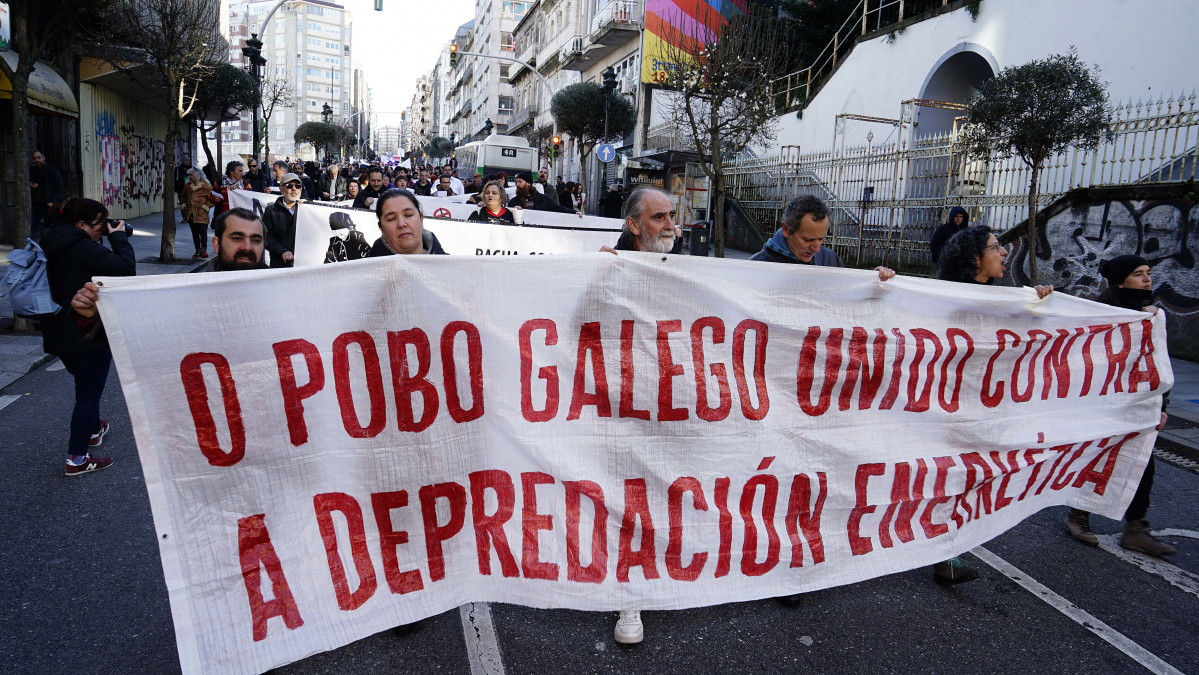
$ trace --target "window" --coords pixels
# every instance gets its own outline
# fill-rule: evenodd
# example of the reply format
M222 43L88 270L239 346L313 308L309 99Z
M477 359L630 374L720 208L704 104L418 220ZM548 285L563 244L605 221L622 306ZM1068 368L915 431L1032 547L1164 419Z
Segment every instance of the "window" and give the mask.
M322 28L321 24L314 22L307 22L307 29L311 32L322 32Z
M325 48L336 50L341 48L340 42L328 42L327 40L324 44Z
M318 47L322 45L322 39L313 37L307 37L307 44L310 46L316 46Z
M339 57L325 57L325 62L331 64L336 65L340 65L341 61ZM319 61L319 56L318 59Z
M307 57L308 62L318 63L322 62L321 56L317 54L313 54L309 53Z
M506 80L509 76L510 66L505 64L500 66L499 72L502 79Z
M308 102L308 106L311 107L315 107L317 104L315 100L309 98Z
M513 97L509 96L498 96L498 110L499 114L512 114L513 110Z

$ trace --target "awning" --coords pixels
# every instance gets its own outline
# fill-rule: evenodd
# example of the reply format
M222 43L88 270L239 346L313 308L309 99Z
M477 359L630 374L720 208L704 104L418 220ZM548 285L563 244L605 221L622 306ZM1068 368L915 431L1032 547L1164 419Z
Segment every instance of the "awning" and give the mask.
M49 66L39 61L30 75L28 87L28 99L31 107L59 115L77 118L79 114L79 107L74 95L65 80ZM12 99L12 85L8 78L0 70L0 99ZM17 67L18 55L12 51L0 51L0 58L4 59L14 71Z

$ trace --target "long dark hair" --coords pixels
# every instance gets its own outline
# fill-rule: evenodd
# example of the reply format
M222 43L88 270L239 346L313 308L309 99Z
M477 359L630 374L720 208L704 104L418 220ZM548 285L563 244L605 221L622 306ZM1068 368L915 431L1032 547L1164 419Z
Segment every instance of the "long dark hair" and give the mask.
M101 203L95 200L84 198L74 198L65 203L62 207L57 218L58 222L72 225L81 221L88 224L94 223L98 218L108 218L107 208Z
M953 235L945 245L938 260L938 266L936 275L937 279L959 282L972 282L979 271L979 262L986 252L987 243L992 233L991 229L984 225L976 225L964 229Z

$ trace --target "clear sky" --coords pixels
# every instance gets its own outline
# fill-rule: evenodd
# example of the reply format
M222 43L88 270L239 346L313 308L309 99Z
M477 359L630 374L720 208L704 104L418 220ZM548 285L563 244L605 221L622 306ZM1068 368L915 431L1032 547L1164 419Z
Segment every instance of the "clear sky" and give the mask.
M373 109L382 113L376 117L378 126L395 126L399 124L399 112L411 104L416 78L432 69L442 48L453 36L459 26L474 17L475 0L383 0L383 11L375 12L373 0L335 0L351 11L353 25L353 60L364 70L373 94Z

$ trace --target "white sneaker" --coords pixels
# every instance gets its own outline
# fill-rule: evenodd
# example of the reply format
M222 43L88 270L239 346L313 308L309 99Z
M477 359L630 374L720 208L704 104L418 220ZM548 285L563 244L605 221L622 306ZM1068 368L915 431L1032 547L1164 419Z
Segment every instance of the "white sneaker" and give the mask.
M636 644L642 642L644 634L643 624L641 620L639 610L621 610L615 627L614 634L614 638L617 643L624 644Z

